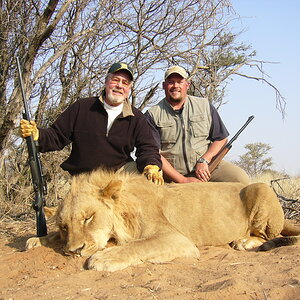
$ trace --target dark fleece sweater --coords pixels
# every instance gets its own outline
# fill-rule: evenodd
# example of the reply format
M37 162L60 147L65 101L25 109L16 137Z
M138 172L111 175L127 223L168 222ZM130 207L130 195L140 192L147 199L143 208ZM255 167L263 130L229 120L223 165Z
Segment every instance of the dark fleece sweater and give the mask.
M62 113L50 128L45 129L39 128L39 144L41 152L60 150L64 148L68 144L72 143L72 150L68 159L61 164L62 169L66 170L72 175L90 171L99 167L115 170L119 168L128 162L133 160L130 154L136 148L135 156L138 170L142 172L145 166L150 164L156 165L161 169L161 161L158 147L156 145L150 128L143 113L125 101L122 113L116 119L107 133L107 124L108 116L103 106L103 99L96 97L79 99Z

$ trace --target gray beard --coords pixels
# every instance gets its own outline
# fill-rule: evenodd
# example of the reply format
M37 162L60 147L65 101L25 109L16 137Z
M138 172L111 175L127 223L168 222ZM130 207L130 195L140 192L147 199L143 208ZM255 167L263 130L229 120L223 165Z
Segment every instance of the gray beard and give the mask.
M125 97L119 96L106 95L107 100L111 103L114 104L120 104L124 102L125 101Z

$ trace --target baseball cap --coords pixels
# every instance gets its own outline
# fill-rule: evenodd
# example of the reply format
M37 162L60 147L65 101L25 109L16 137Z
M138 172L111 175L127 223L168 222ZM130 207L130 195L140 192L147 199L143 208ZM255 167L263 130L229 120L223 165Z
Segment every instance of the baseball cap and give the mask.
M165 79L171 75L171 74L176 73L180 75L185 79L189 78L188 77L188 74L185 69L179 66L175 65L176 66L172 66L167 69L165 73Z
M120 70L124 70L128 71L130 75L132 80L133 80L134 76L133 77L133 72L132 68L125 63L121 62L117 62L113 64L112 64L108 71L108 73L114 73Z

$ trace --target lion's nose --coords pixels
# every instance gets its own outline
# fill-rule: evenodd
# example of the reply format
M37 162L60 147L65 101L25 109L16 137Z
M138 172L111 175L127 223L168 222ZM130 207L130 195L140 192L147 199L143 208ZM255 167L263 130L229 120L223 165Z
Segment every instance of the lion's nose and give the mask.
M82 249L86 246L85 245L84 243L83 245L75 247L74 246L72 247L65 247L64 252L66 255L81 256Z

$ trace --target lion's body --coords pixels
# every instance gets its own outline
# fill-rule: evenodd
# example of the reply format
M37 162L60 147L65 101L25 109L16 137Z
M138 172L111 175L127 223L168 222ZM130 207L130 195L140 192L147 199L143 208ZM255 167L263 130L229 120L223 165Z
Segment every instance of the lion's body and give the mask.
M146 261L163 262L179 257L199 257L199 252L198 248L205 245L212 246L225 245L231 243L238 249L245 249L257 246L263 242L277 237L282 231L284 224L284 218L282 209L276 196L267 185L258 183L247 186L237 183L201 183L175 184L159 186L150 183L140 175L112 174L99 170L90 174L85 174L74 178L72 184L70 192L57 211L57 221L62 239L66 241L66 251L85 256L91 256L89 260L89 268L113 271L117 270ZM110 237L117 241L117 246L104 249Z
M255 229L261 231L262 236L266 235L265 231L266 225L273 222L272 231L267 233L266 238L273 238L279 234L283 225L283 214L277 199L270 197L269 192L272 193L267 186L258 184L247 187L253 192L259 190L262 195L258 198L260 210L254 211L257 208L245 197L241 197L240 192L245 186L237 183L190 183L192 184L171 186L169 190L164 189L165 194L160 202L164 215L172 225L195 243L197 247L207 245L211 245L215 246L228 244L236 240L250 235ZM255 217L255 223L249 226L252 222ZM269 209L262 209L267 207L270 205Z

